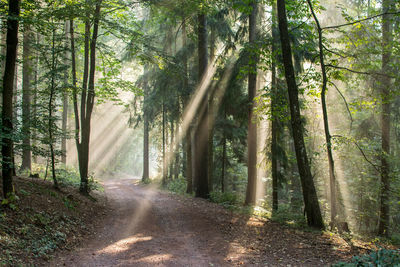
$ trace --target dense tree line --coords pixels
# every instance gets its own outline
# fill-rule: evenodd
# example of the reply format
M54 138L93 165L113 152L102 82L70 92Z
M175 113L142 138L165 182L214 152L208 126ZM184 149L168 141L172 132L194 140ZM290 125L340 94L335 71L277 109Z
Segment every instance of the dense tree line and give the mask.
M127 107L131 115L128 125L143 128L143 182L150 180L150 152L153 147L158 151L159 178L164 186L183 185L186 193L205 198L233 198L247 205L260 205L273 214L283 212L305 216L309 226L323 229L328 225L333 229L363 232L375 232L381 235L399 234L399 180L399 76L399 4L393 0L371 1L344 1L341 10L328 1L255 1L251 0L219 1L139 1L95 0L58 2L9 0L8 6L0 6L6 16L2 16L2 61L5 67L2 71L2 171L4 199L13 194L12 179L15 171L26 170L31 173L32 161L49 162L54 183L58 188L56 168L66 161L66 153L77 153L81 180L80 192L89 194L89 159L92 113L98 99L117 101L120 90L134 92L135 96ZM136 64L141 71L135 82L120 79L123 64ZM71 137L75 139L77 151L67 151L65 141ZM21 93L15 83L20 75L22 79ZM68 130L67 121L72 116L74 129ZM110 45L114 39L122 43L119 48ZM22 65L22 76L17 70Z

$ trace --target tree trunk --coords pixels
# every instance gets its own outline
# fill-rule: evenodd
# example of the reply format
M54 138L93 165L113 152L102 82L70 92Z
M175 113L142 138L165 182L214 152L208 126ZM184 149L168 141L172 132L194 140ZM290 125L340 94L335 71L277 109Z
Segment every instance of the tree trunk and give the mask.
M208 175L208 135L209 133L208 112L207 108L208 104L207 93L200 106L197 127L195 131L195 161L194 179L197 183L196 190L196 197L209 198ZM208 63L207 48L207 30L206 15L201 12L198 15L198 58L199 62L198 81L200 83L207 70Z
M94 83L96 62L96 47L100 15L101 0L96 2L93 25L93 31L91 39L89 43L90 35L90 23L88 17L85 26L85 41L84 64L83 83L82 88L80 121L81 131L80 133L79 122L77 122L78 113L77 106L77 99L74 99L74 108L76 119L75 126L76 124L76 138L78 154L79 168L81 180L80 185L80 192L85 195L89 193L88 179L90 132L91 115L93 110L95 93ZM73 29L72 31L73 24L71 19L71 49L73 53L72 57L74 61L75 57L74 47L72 47L73 37ZM76 66L74 66L75 60L72 64L75 69L72 71L75 76L73 78L75 85L75 95L76 93ZM88 88L87 85L87 80L88 82Z
M171 113L170 123L171 127L170 128L170 146L169 156L170 154L169 161L169 178L170 182L173 178L174 170L174 156L175 152L174 148L174 133L175 135L174 128L174 121Z
M254 115L253 111L255 107L255 103L254 99L256 95L257 79L257 63L258 57L255 53L251 51L249 56L249 65L250 67L248 77L248 97L249 101L248 114L248 132L247 139L248 153L247 157L248 177L248 182L247 186L245 204L248 205L256 205L257 174L257 167L256 169L257 161L257 123L254 119ZM257 3L253 1L252 6L252 11L249 17L249 42L250 46L254 46L257 36L257 30L256 25L257 21ZM256 48L251 47L252 51Z
M174 179L178 179L179 178L180 162L180 143L177 142L178 140L180 128L179 130L179 120L180 114L179 109L179 98L178 96L177 102L178 114L178 118L175 123L176 123L175 132L176 143L175 148L175 152L174 150L175 156L174 175Z
M23 136L22 145L23 143L22 152L22 164L21 169L31 171L31 123L31 116L30 112L31 108L31 96L32 66L32 60L31 43L34 39L30 30L29 24L25 24L24 34L23 39L23 86L22 109L22 132Z
M391 125L390 121L391 113L391 81L389 77L383 76L381 78L381 99L382 103L381 122L381 138L382 142L381 147L382 150L381 155L381 177L380 200L380 212L378 230L378 235L388 236L389 224L390 217L389 204L390 178L390 166L389 162L390 150L390 133ZM382 73L388 74L391 73L390 60L391 62L391 45L393 37L392 35L391 16L388 14L384 14L382 18ZM383 0L382 5L383 9L383 13L386 13L392 8L392 0Z
M216 118L215 112L217 111L217 107L215 107L215 101L214 97L217 90L213 88L216 83L212 81L211 86L213 89L211 94L209 90L208 97L208 112L209 116L208 121L208 126L209 130L208 135L208 183L209 191L211 192L213 191L214 167L214 145L213 141L214 137L214 128L215 116ZM214 62L215 57L216 41L216 34L214 30L212 30L210 36L210 62Z
M226 161L227 151L226 136L223 128L222 146L222 150L221 171L221 192L225 193L225 187L226 187L225 183L226 169ZM224 107L224 120L226 120L226 107Z
M61 150L62 152L61 161L65 166L67 162L67 145L66 147L67 140L66 135L67 131L68 117L68 94L67 90L68 78L68 72L66 71L65 70L64 77L63 102L62 121L62 131ZM66 21L65 24L65 41L66 39L65 46L65 60L67 60L69 56L68 55L68 46L69 28L70 26L68 21Z
M31 131L32 147L36 147L37 141L37 127L38 129L37 120L37 114L38 90L39 68L39 53L40 52L36 51L35 56L34 78L34 82L33 99L33 105L31 119L31 127L32 125ZM33 153L32 158L33 163L37 163L38 155ZM39 45L40 43L40 35L38 32L36 35L36 44Z
M164 100L163 98L162 111L162 183L164 187L166 185L167 173L166 154L166 130L165 123L166 125L165 119L166 121L165 114L165 107Z
M96 48L100 15L100 11L101 5L102 0L98 0L96 4L94 16L93 29L92 38L90 42L90 66L89 77L88 90L86 102L86 109L85 114L81 114L81 116L84 115L84 123L82 123L82 146L81 153L82 151L84 162L83 170L84 177L81 176L81 181L82 181L80 189L82 193L89 194L88 181L89 150L91 124L91 117L94 105L95 92L94 83L95 79L96 61Z
M78 159L79 166L81 163L79 158L80 156L80 129L79 112L78 108L77 91L77 83L76 66L75 47L74 26L73 20L71 18L70 23L70 31L71 53L71 69L72 75L73 97L73 105L74 109L75 125L75 141L77 149Z
M313 6L310 0L307 0L309 6L317 27L318 33L319 55L320 62L321 66L321 70L323 81L322 80L321 99L321 103L323 114L324 132L325 130L326 145L328 160L329 167L330 187L331 216L331 224L335 225L336 218L337 214L337 204L336 195L337 197L336 188L336 178L335 174L334 161L332 151L332 145L330 132L329 127L328 115L326 103L327 77L325 64L324 61L324 52L322 30L318 19L313 9Z
M55 69L56 65L55 62L56 58L55 51L55 29L53 29L52 38L52 55L51 74L50 95L48 105L49 113L48 124L49 144L51 160L52 174L52 178L54 183L54 187L58 190L58 183L55 172L55 157L54 148L53 127L53 113L52 113L55 107L53 105L53 101L55 94Z
M19 24L18 22L20 10L20 2L17 0L9 0L9 5L7 23L6 56L3 80L2 103L2 159L3 196L6 198L14 192L12 181L13 171L13 165L12 161L13 155L13 141L12 137L13 129L13 101L14 79L16 61L18 38L18 28Z
M292 59L292 55L288 30L286 14L285 0L277 0L280 37L285 75L288 89L291 118L291 122L296 155L297 163L301 181L303 194L303 198L305 206L305 212L307 216L307 221L309 226L321 229L324 228L324 225L318 201L318 199L314 183L311 173L305 145L304 140L304 131L301 119L299 102L298 97L298 90L296 82Z
M191 130L192 128L190 124L185 135L186 153L186 169L185 171L187 183L186 193L192 194L193 190L193 181L192 172L193 168L192 159L192 132ZM187 95L185 95L185 105L188 105L189 103L190 96L188 92L188 82L189 84L188 77L188 59L185 53L183 58L184 76L184 81L183 88ZM186 47L187 38L186 27L186 22L183 18L182 27L182 47Z
M277 104L278 92L276 74L276 59L277 61L276 52L276 45L275 45L278 40L278 36L276 36L276 7L273 3L272 10L272 47L271 51L272 55L272 63L271 68L272 74L271 87L272 91L271 98L271 157L272 188L272 199L273 211L278 211L278 158L277 154L278 140L278 123L279 125L277 110Z
M189 126L187 130L186 137L186 174L187 186L186 193L191 194L193 193L193 185L192 172L193 168L192 159L192 135L191 126Z
M148 91L147 82L147 77L144 82L144 91L143 112L143 118L144 124L143 128L144 132L143 133L143 170L142 181L144 182L148 180L149 178L149 124L147 106ZM147 75L148 69L148 68L147 64L144 68L144 75Z

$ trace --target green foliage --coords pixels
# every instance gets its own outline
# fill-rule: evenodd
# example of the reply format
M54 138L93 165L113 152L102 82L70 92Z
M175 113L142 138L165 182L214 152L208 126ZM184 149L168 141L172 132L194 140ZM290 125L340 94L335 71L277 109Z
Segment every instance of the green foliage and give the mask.
M292 208L289 205L281 204L276 212L273 212L272 215L271 219L280 223L283 224L287 225L291 227L300 228L307 228L307 224L306 219L304 215L300 213L293 212Z
M396 267L400 266L400 250L393 250L381 249L372 253L360 256L356 256L352 258L352 261L348 263L344 262L340 262L331 266L335 267L371 267L375 266L380 267Z
M6 198L1 201L1 205L7 206L8 207L13 210L17 210L18 208L17 201L18 203L19 197L14 193L10 193L12 194L9 194L7 198Z
M221 204L224 206L230 206L237 205L238 203L238 195L232 192L223 192L215 191L210 193L210 201L216 203Z
M175 179L168 181L166 187L168 190L178 194L185 194L186 190L186 180L182 178L178 178L180 179Z

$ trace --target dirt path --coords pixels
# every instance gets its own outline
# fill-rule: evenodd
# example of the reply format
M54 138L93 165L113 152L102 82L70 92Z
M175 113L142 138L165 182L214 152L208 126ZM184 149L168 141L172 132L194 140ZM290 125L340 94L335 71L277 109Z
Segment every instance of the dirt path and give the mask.
M96 235L79 249L58 257L49 265L54 266L215 266L250 265L275 266L324 266L330 262L335 261L341 257L328 241L324 239L310 241L308 236L291 232L273 223L246 218L232 213L216 205L200 199L193 199L161 192L152 186L140 185L137 180L127 179L106 181L104 185L112 210L103 226L97 231Z

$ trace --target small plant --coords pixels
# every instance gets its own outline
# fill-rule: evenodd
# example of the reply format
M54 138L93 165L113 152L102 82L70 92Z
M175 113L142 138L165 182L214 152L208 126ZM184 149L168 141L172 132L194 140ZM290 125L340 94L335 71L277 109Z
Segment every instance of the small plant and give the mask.
M152 182L151 179L148 178L143 180L142 178L141 182L144 184L150 184Z
M6 198L1 201L1 205L7 206L11 209L13 210L17 210L18 208L17 202L19 199L19 197L14 193L10 193L7 198Z
M167 187L168 190L174 192L178 194L185 194L186 190L186 180L184 179L178 178L180 179L175 179L168 182L166 187Z
M375 266L380 267L400 267L400 251L394 250L380 249L369 254L358 256L353 257L351 262L340 262L331 266L335 267L371 267Z
M65 206L69 209L74 210L77 205L78 204L67 196L65 197L63 197L63 202Z
M231 192L221 192L215 191L210 193L210 201L216 203L223 204L221 205L229 206L236 205L238 202L238 198L236 194Z
M283 204L281 205L280 205L278 210L272 213L271 219L280 223L283 224L294 227L305 228L307 227L307 223L305 217L300 213L296 213L292 211L289 205L285 205Z

